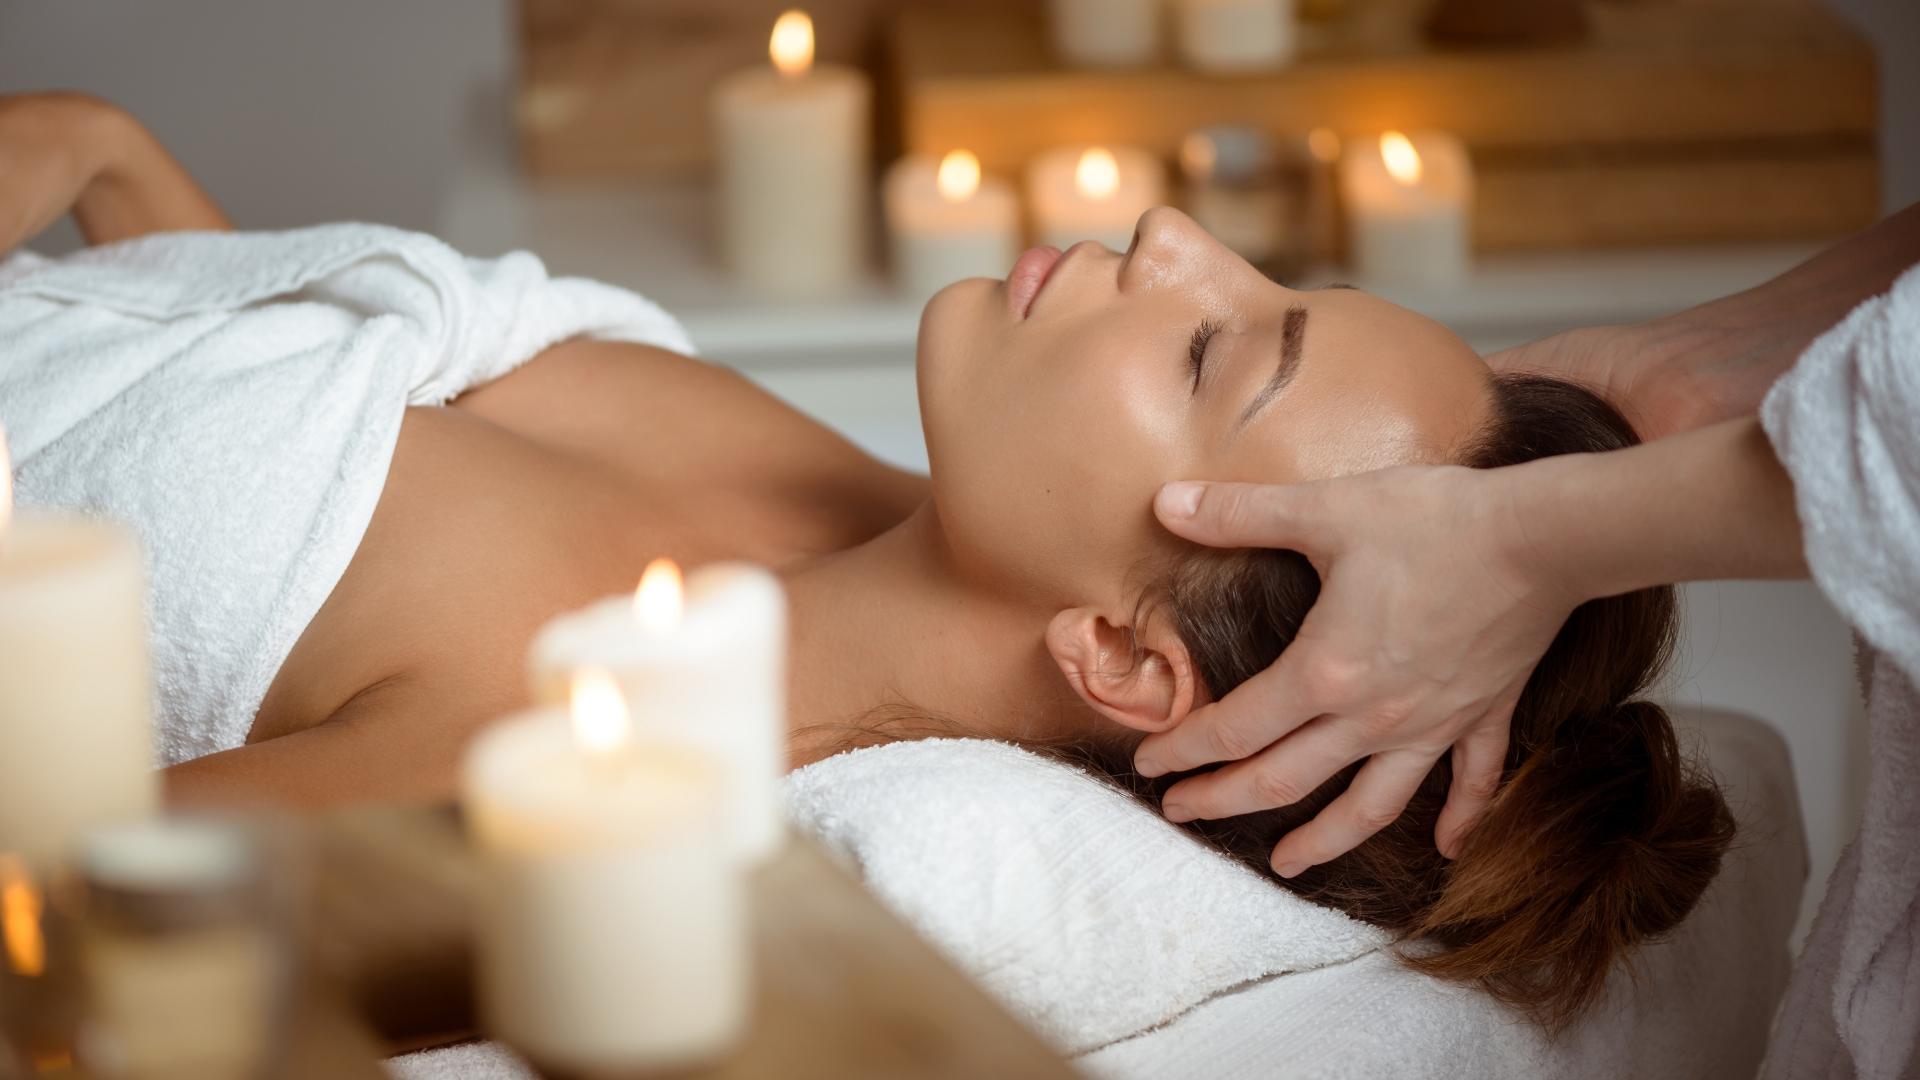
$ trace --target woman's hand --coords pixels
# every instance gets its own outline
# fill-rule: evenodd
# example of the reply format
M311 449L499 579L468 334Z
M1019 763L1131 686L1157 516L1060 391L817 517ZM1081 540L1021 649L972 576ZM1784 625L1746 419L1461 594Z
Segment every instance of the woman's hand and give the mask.
M168 229L230 229L227 219L207 195L139 122L109 103L78 93L42 93L0 96L0 254L14 250L71 212L88 243L104 243Z
M1166 793L1163 812L1174 821L1228 817L1295 802L1354 761L1368 759L1349 788L1312 821L1284 837L1272 863L1282 877L1339 856L1397 818L1441 754L1453 753L1453 784L1436 829L1436 843L1448 855L1492 796L1502 776L1512 711L1529 674L1581 598L1532 570L1523 527L1495 471L1442 466L1397 468L1348 478L1289 486L1171 484L1161 491L1155 508L1168 529L1211 546L1291 548L1305 554L1322 577L1322 590L1296 638L1272 668L1140 746L1135 765L1149 777L1244 758L1209 774L1181 781Z

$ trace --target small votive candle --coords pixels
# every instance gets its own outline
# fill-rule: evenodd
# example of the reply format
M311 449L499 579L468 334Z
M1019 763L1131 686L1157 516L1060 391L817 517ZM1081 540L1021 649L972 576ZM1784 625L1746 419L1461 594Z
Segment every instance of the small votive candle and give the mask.
M1180 161L1187 212L1209 233L1253 264L1266 268L1290 254L1297 235L1298 194L1286 181L1271 140L1251 128L1217 127L1191 132L1182 142Z
M738 562L702 567L683 583L678 566L663 558L648 566L636 593L611 597L551 621L537 634L528 660L533 700L550 704L566 701L575 671L588 667L608 671L620 686L636 729L691 743L706 751L724 769L732 848L749 860L760 860L777 850L786 834L780 787L786 771L786 611L784 590L771 571Z
M712 102L715 148L719 169L721 247L726 265L749 287L768 294L806 296L844 291L862 276L866 265L869 130L871 87L865 74L847 67L815 63L812 21L801 11L782 14L768 43L772 67L737 72L717 85Z
M1130 246L1136 224L1145 211L1165 201L1161 161L1137 147L1057 147L1038 156L1029 165L1026 178L1030 209L1038 243L1065 249L1082 240L1093 240L1122 252Z
M1473 182L1469 157L1459 139L1437 132L1402 133L1389 130L1376 140L1350 140L1342 157L1340 184L1349 230L1349 253L1357 275L1364 281L1447 282L1465 278L1470 266L1470 222Z
M1188 65L1198 70L1230 73L1280 68L1292 59L1296 46L1296 14L1293 0L1177 0L1180 55Z
M1018 252L1019 209L1011 186L997 178L983 176L977 156L964 150L954 150L938 160L918 155L901 158L890 170L885 183L885 211L891 237L895 271L904 293L922 299L955 281L975 276L998 277L1004 275Z
M573 707L527 712L481 732L470 748L463 770L460 801L483 869L478 914L478 994L485 1028L543 1068L587 1077L690 1067L715 1061L737 1041L746 1023L750 983L744 865L727 844L723 772L704 754L683 744L636 735L628 724L619 688L603 673L582 673Z
M1160 56L1162 0L1051 0L1049 7L1051 39L1055 53L1066 64L1084 67L1126 67L1150 64Z
M11 469L4 430L0 430L0 847L43 867L66 856L81 833L96 826L148 817L158 810L159 790L153 760L143 558L132 534L105 521L58 513L12 513Z

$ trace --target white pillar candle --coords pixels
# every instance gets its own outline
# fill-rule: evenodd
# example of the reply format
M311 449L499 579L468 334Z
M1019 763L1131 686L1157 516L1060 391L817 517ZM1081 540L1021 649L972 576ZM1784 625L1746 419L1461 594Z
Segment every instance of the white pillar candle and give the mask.
M1474 183L1465 147L1456 137L1434 132L1418 132L1409 137L1391 130L1377 139L1350 140L1341 158L1340 185L1349 231L1351 261L1363 281L1456 282L1467 274L1470 262L1470 217Z
M1045 152L1030 162L1027 172L1028 199L1038 242L1064 250L1080 240L1094 240L1116 250L1127 250L1139 217L1147 210L1164 202L1163 169L1159 160L1144 150L1126 147L1064 147Z
M11 473L4 432L0 430L0 851L13 851L41 865L65 855L81 833L96 826L147 817L158 808L158 782L154 772L142 557L136 541L125 529L103 522L64 514L11 514Z
M1051 0L1049 22L1054 50L1061 60L1071 65L1093 67L1120 67L1145 65L1159 58L1163 0Z
M713 96L714 143L719 169L721 246L726 264L749 287L779 295L817 295L844 290L861 278L866 259L867 173L871 92L867 76L851 68L813 64L813 25L804 13L793 11L780 16L769 44L773 68L741 71L720 82Z
M1189 66L1206 71L1235 72L1279 68L1292 59L1296 41L1294 0L1178 0L1178 37L1181 56Z
M745 1024L750 984L744 865L726 844L723 772L704 753L683 744L638 736L626 724L618 688L603 674L585 675L575 708L528 712L482 732L469 749L463 770L461 804L482 865L477 931L478 989L485 1028L543 1067L580 1075L619 1075L703 1064L721 1056L738 1038Z
M687 739L713 755L727 772L730 826L735 849L749 859L760 859L777 850L785 833L780 788L786 769L786 614L784 592L776 577L762 568L741 564L715 564L693 573L682 590L678 569L665 559L649 567L637 594L612 597L552 620L535 638L529 664L534 700L549 703L564 701L573 673L583 668L605 669L619 682L637 729Z
M977 156L957 149L937 161L928 156L906 156L893 165L885 181L884 203L892 246L895 273L903 290L911 297L926 298L946 285L968 277L1003 277L1018 252L1019 211L1011 186L998 178L982 176Z

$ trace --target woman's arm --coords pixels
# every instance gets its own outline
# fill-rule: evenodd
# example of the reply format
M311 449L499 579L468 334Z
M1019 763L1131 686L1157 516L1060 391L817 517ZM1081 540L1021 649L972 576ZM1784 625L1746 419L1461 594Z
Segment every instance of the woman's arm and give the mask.
M1272 862L1282 875L1335 858L1394 820L1440 755L1453 751L1454 782L1435 837L1448 854L1498 787L1513 708L1530 673L1572 610L1586 600L1657 584L1701 579L1797 577L1806 573L1791 483L1755 418L1728 421L1622 451L1550 458L1506 468L1408 467L1302 485L1168 485L1155 504L1162 521L1180 536L1215 546L1286 547L1306 553L1323 576L1323 589L1293 643L1272 667L1169 731L1147 737L1135 756L1140 773L1151 776L1246 758L1171 787L1162 804L1173 821L1234 816L1292 802L1356 760L1369 760L1344 794L1278 844Z
M1639 325L1577 329L1489 356L1495 369L1534 371L1593 384L1624 410L1645 439L1653 439L1737 417L1753 415L1771 385L1819 334L1840 321L1855 305L1886 290L1904 269L1920 262L1920 205L1915 205L1830 248L1792 270L1750 290Z
M106 243L164 230L229 230L230 222L201 187L136 119L104 101L81 94L47 93L0 97L0 254L24 244L70 212L88 244Z

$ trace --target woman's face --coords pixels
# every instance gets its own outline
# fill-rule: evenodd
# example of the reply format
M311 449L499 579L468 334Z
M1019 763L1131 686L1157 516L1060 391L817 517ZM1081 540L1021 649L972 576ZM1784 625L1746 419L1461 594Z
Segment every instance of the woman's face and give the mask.
M1482 424L1489 408L1488 368L1464 342L1431 320L1354 289L1295 291L1273 283L1174 209L1157 208L1142 216L1131 250L1123 255L1086 242L1059 256L1044 248L1023 256L1006 282L976 279L956 283L932 298L923 315L917 355L921 408L929 449L935 509L953 555L966 574L1036 602L1064 607L1117 596L1143 560L1173 545L1152 517L1151 500L1162 483L1180 479L1298 482L1410 462L1444 461Z

